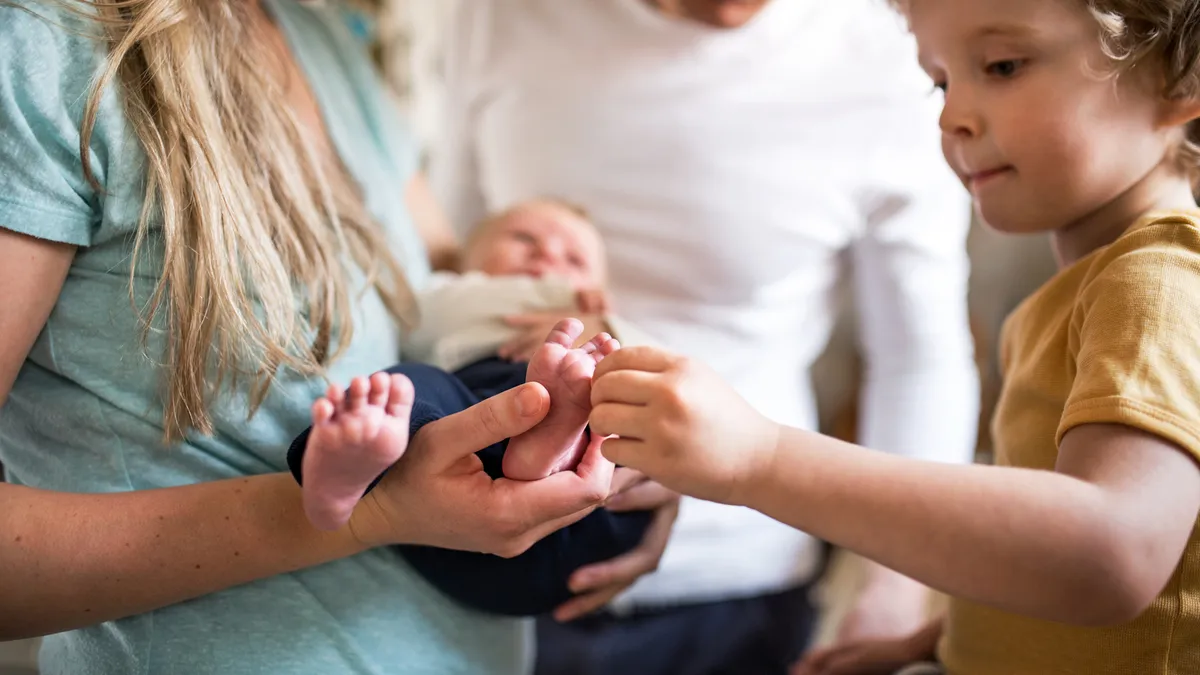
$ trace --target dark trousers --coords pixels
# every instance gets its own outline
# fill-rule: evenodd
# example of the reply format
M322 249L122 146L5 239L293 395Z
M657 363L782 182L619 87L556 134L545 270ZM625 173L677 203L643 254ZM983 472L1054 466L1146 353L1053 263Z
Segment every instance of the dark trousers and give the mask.
M562 625L548 618L539 618L537 631L538 649L535 675L783 675L808 645L817 620L817 611L808 598L810 587L806 586L772 595L682 606L619 617L607 612Z

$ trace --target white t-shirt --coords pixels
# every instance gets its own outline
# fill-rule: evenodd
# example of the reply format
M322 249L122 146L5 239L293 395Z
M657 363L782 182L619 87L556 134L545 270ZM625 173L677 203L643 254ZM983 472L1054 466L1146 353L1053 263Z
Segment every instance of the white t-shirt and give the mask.
M916 64L914 43L882 0L774 0L746 27L724 31L663 16L641 0L468 0L458 6L445 42L445 133L430 155L434 187L457 223L467 224L526 199L547 195L585 206L608 246L616 310L669 348L706 361L766 415L794 426L814 427L817 414L808 370L828 339L837 307L834 287L844 268L853 276L860 340L867 363L859 441L874 448L938 461L965 461L973 447L978 406L978 385L966 312L968 199L939 154L939 98ZM686 499L659 572L642 579L623 600L649 606L694 602L775 592L812 577L819 551L810 537L750 510Z

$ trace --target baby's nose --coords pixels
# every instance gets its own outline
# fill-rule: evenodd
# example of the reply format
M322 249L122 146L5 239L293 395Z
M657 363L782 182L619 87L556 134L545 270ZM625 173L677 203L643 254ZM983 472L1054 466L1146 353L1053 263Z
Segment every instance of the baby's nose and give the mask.
M544 240L539 247L539 252L544 258L557 261L563 258L565 254L565 248L561 242L556 240Z

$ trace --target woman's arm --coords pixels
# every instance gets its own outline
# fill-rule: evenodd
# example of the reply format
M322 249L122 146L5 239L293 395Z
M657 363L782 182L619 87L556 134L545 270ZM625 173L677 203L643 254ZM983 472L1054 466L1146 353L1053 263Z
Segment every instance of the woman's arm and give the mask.
M50 492L0 483L0 639L12 639L56 632L145 611L258 578L327 561L363 550L364 546L346 531L322 534L306 524L297 491L289 476L279 474L159 490L118 494L73 494ZM75 247L51 243L0 229L0 288L6 289L0 308L0 406L6 400L20 368L55 303L75 253Z
M460 243L451 223L433 195L424 174L418 173L408 183L405 193L406 203L427 250L432 268L436 271L457 271L459 263Z
M349 556L367 548L346 528L333 532L316 531L304 517L298 489L288 474L272 474L172 488L109 494L71 494L0 484L0 599L0 640L17 639L73 629L152 610L247 582Z
M18 234L0 227L0 288L5 289L3 301L0 305L0 407L6 401L20 368L47 320L60 292L76 250L74 246L49 242Z
M547 533L577 520L605 499L613 468L595 453L584 461L581 470L534 482L490 481L473 459L475 450L528 430L546 415L549 395L538 385L525 385L425 427L413 444L422 446L420 457L393 471L356 510L349 526L333 532L316 531L304 516L298 487L289 475L280 473L153 490L108 494L71 494L0 484L0 641L53 633L140 613L265 577L346 557L372 546L394 543L426 543L515 556ZM61 289L74 250L0 229L0 288L7 289L0 311L0 400L4 399Z

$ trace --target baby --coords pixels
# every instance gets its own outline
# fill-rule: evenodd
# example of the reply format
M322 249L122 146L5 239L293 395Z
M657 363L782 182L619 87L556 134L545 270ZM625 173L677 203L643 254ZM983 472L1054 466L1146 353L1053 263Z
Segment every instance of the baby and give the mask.
M464 274L440 274L418 298L421 323L404 342L406 356L423 364L403 364L368 378L355 378L346 393L333 386L313 407L313 425L292 443L288 464L302 486L305 511L316 526L329 529L344 525L357 501L406 450L409 439L425 425L530 380L542 383L550 394L551 407L545 419L530 432L477 452L489 476L532 481L576 466L588 444L591 379L597 363L621 345L605 332L580 345L583 323L572 318L559 322L527 363L499 358L498 351L519 333L502 319L513 314L553 310L606 311L604 250L599 236L582 211L559 202L540 200L524 203L484 222L467 242L462 260ZM575 568L619 556L639 544L650 519L648 512L612 513L602 509L538 542L527 552L510 560L483 554L415 546L396 547L412 566L442 592L475 609L506 615L534 615L549 611L571 597L566 581ZM622 334L637 331L622 324Z

